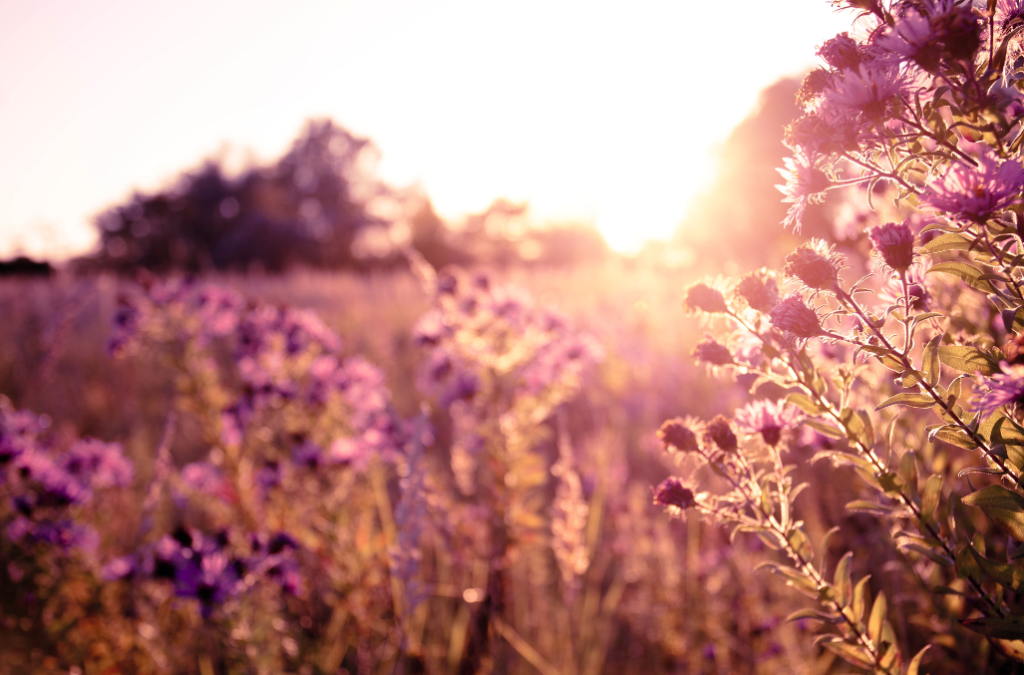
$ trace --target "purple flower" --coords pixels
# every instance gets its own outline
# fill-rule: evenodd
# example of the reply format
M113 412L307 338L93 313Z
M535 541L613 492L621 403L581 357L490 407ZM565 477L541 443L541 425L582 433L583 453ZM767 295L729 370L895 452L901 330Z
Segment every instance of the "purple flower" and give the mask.
M1008 405L1012 407L1024 402L1024 365L1012 365L1003 360L1000 364L1001 372L993 375L987 380L978 375L978 387L971 400L975 410L985 417L999 410Z
M886 29L874 43L877 48L894 55L901 60L912 60L931 74L937 72L944 59L970 59L981 43L981 28L970 4L957 3L950 0L934 0L920 4L919 8L910 7L898 17L895 25Z
M808 205L822 202L825 192L832 187L832 182L826 174L817 167L817 159L798 149L793 158L784 158L785 169L777 169L786 180L786 184L774 186L784 194L783 202L792 204L783 223L786 227L792 227L794 233L799 233L802 226L802 219Z
M745 301L748 306L761 313L769 313L780 300L778 284L773 273L765 269L748 273L742 278L736 288L735 295Z
M684 486L681 480L675 477L668 477L654 489L654 505L673 507L680 509L687 509L696 506L696 500L692 490Z
M133 554L116 558L104 565L101 571L101 578L107 581L114 581L126 579L135 575L138 570L138 560Z
M757 400L736 411L734 418L738 427L743 431L749 434L760 434L765 443L771 446L775 446L781 441L783 432L794 428L799 424L803 417L799 410L780 401Z
M694 348L691 353L698 363L703 362L715 366L723 366L735 363L728 347L719 343L710 335L706 335Z
M709 313L723 313L727 311L728 307L721 291L705 283L697 283L688 287L685 291L684 306L691 311L701 311Z
M86 439L76 442L59 460L59 464L65 471L79 479L82 483L90 485L95 488L124 487L130 485L133 475L133 466L123 455L120 444L104 442L92 439Z
M973 166L965 162L955 162L942 177L929 181L921 198L921 202L939 211L949 213L959 218L982 223L997 212L1021 202L1021 193L1024 188L1024 167L1015 158L1001 162L990 150L978 157L978 166Z
M843 70L841 76L833 79L824 95L827 104L840 111L859 112L867 119L879 124L897 97L904 95L909 91L909 81L904 72L897 66L876 66L872 67L862 64L855 68Z
M834 248L821 239L813 239L799 247L786 257L785 273L789 276L798 278L809 288L817 290L831 290L835 288L838 281L838 273L844 259L842 255L835 252Z
M210 494L219 494L224 488L224 480L215 466L206 461L187 464L181 470L181 478L187 487L198 492Z
M815 311L808 307L800 296L792 293L783 300L771 310L769 317L772 324L776 329L804 339L815 337L824 333L819 319Z
M850 37L846 31L823 43L817 52L820 57L835 69L840 70L855 68L860 65L862 58L860 45Z
M871 228L868 232L869 237L875 249L883 258L886 264L893 270L897 272L904 272L913 264L913 256L914 234L909 224L905 221L901 223L888 223L884 225Z

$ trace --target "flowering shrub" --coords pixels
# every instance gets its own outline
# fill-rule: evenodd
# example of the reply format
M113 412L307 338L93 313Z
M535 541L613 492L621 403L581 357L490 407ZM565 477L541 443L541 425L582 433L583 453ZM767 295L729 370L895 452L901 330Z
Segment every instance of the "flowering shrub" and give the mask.
M929 645L943 649L964 667L995 668L999 658L988 653L987 641L1009 659L1024 660L1024 623L1016 595L1024 589L1019 561L1024 550L1024 383L1020 355L1024 302L1021 284L1024 106L1019 37L1024 6L1016 0L975 3L953 0L846 0L834 4L857 12L855 29L823 44L818 53L824 63L807 77L798 96L804 114L788 128L784 199L792 204L784 224L798 232L806 209L837 188L849 199L860 189L870 202L890 201L900 220L847 234L844 250L814 238L788 255L782 275L760 270L733 282L699 283L686 290L685 304L704 318L710 332L694 354L759 396L727 418L670 420L659 437L681 466L682 476L665 479L653 499L672 513L696 512L739 533L753 533L779 554L763 564L817 604L792 616L826 624L816 642L855 666L877 673L918 673ZM864 495L846 505L850 512L872 515L890 550L889 563L878 569L856 549L834 560L829 541L848 541L840 527L813 542L798 495L808 486L794 481L807 447L818 448L811 460L831 463L835 482L857 476ZM752 339L760 344L756 360L737 348ZM934 668L961 672L947 662Z

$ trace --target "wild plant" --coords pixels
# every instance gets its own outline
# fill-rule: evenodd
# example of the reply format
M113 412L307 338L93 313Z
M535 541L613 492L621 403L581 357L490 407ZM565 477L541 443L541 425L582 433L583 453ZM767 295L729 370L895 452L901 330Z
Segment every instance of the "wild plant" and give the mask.
M784 224L799 232L807 208L838 188L848 198L860 192L869 204L885 199L902 219L863 231L841 251L817 238L789 254L782 274L760 269L738 280L698 283L687 289L684 302L712 330L693 355L759 396L728 418L669 420L659 436L681 464L685 478L669 478L656 489L655 501L674 513L695 512L740 533L753 533L780 554L764 564L817 603L790 618L820 620L827 628L816 642L854 665L876 673L918 673L930 644L947 655L931 657L933 672L1013 671L1012 660L1024 660L1024 624L1016 596L1024 587L1019 559L1024 550L1024 429L1021 416L1024 388L1019 331L1024 328L1021 223L1024 184L1020 29L1024 6L1014 0L988 2L853 0L833 3L856 12L855 30L828 41L817 52L824 64L809 74L797 97L805 112L785 133L794 157L786 161L784 199L792 204ZM878 536L891 550L885 567L871 567L870 553L849 551L834 562L829 541L839 528L814 543L801 516L800 447L817 446L813 459L836 466L830 481L846 481L855 475L864 494L846 509L874 517Z

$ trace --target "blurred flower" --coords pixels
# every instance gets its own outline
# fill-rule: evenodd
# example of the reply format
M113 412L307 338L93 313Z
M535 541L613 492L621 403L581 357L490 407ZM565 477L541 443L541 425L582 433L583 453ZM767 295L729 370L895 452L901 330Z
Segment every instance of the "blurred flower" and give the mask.
M658 436L666 450L671 447L682 452L690 452L699 450L699 444L696 434L687 426L685 421L681 418L674 418L663 423L658 432Z
M876 251L882 256L886 264L893 270L901 273L906 271L913 263L914 234L909 224L904 222L898 224L890 222L884 225L871 228L868 233Z
M696 500L692 490L684 486L681 480L675 477L669 477L662 481L654 490L654 504L660 506L675 507L681 509L688 509L696 506Z
M701 311L709 313L724 313L728 310L723 294L717 289L712 287L705 283L695 283L685 290L684 306L692 311Z
M999 410L1008 405L1012 407L1024 402L1024 365L1012 365L1006 361L1001 361L1000 366L1001 373L997 373L986 379L978 374L977 379L978 387L975 391L971 401L974 408L983 418Z
M781 331L789 333L799 338L812 338L824 333L820 321L816 312L807 306L798 294L791 294L770 311L770 321L775 328Z
M838 271L844 259L842 255L835 252L834 248L821 239L813 239L799 247L786 258L785 270L786 274L800 279L807 287L817 290L831 290L835 288L838 281Z
M855 68L860 65L862 58L861 48L857 42L851 38L847 32L843 32L828 40L819 48L817 54L833 68L840 70Z
M721 415L718 415L705 426L704 433L705 437L715 444L718 448L726 452L732 452L736 450L738 446L738 440L730 425L728 419Z
M133 476L133 466L123 455L120 444L104 442L92 439L85 439L77 442L64 454L60 457L59 462L63 469L84 483L90 485L94 488L125 487L130 484Z
M793 229L794 233L800 233L804 213L808 204L819 203L824 197L824 192L832 186L832 182L824 172L817 168L817 156L808 155L804 150L798 148L793 158L784 158L785 169L777 169L786 180L786 184L774 186L784 194L783 202L792 203L783 224Z
M760 434L765 443L771 446L777 445L781 440L783 431L794 429L802 419L802 415L799 410L781 401L756 400L741 409L737 410L734 417L737 425L741 430L749 434Z
M735 295L745 301L748 306L761 313L769 313L780 300L778 284L773 273L765 268L746 274L740 281L735 290Z
M699 362L703 362L715 366L724 366L734 363L732 355L728 347L719 343L710 335L706 335L694 348L690 354Z
M824 94L827 103L837 109L860 112L867 119L879 125L896 98L908 92L908 78L898 66L867 65L862 63L855 68L849 68L842 71L840 77L834 78Z
M983 222L999 211L1021 202L1021 193L1024 188L1024 168L1015 158L1001 162L990 149L977 158L978 167L962 161L955 162L941 178L934 178L928 182L921 198L921 203L963 219Z

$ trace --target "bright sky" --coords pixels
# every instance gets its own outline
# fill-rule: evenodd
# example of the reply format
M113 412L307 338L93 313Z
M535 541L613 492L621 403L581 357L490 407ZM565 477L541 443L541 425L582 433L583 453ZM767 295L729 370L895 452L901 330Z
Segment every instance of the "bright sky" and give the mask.
M669 237L684 215L689 198L714 168L709 149L749 112L762 88L813 63L815 46L849 25L850 14L834 14L827 0L673 0L618 2L599 0L291 0L0 0L0 258L19 250L58 259L88 250L95 242L90 218L136 189L153 190L227 146L267 161L281 155L309 116L330 116L359 135L370 136L381 151L380 175L394 185L420 184L442 215L452 218L483 209L498 196L529 201L534 218L593 221L615 248L629 251L647 238Z

